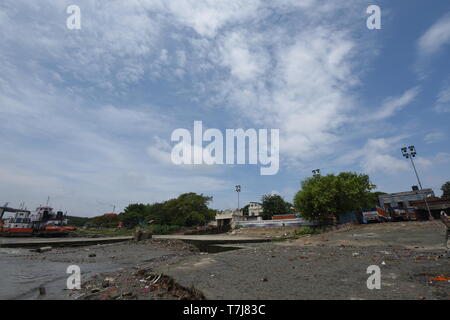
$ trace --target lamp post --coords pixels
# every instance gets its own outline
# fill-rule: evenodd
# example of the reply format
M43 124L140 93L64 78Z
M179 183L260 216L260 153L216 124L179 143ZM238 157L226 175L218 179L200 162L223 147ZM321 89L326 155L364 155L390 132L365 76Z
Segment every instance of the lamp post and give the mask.
M238 201L238 211L239 209L239 194L241 191L241 187L240 185L236 185L235 188L236 193L237 191Z
M320 169L314 169L316 170L312 170L313 176L319 176L320 174Z
M423 191L422 185L419 178L413 159L414 158L415 158L417 153L415 147L416 146L408 146L410 147L405 147L401 148L402 154L406 159L410 159L412 165L418 182L421 191L422 189ZM430 220L433 220L429 206L427 201L427 197L425 194L424 198L425 202L429 215Z

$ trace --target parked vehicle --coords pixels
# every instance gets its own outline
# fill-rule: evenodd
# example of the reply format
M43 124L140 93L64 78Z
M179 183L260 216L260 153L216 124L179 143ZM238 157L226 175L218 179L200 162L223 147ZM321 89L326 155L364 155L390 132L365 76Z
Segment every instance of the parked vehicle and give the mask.
M393 208L391 212L391 219L394 221L406 221L410 220L410 216L407 210L402 208Z
M373 222L387 222L391 219L390 218L387 212L381 208L380 207L376 207L362 212L363 218L363 219L366 223Z

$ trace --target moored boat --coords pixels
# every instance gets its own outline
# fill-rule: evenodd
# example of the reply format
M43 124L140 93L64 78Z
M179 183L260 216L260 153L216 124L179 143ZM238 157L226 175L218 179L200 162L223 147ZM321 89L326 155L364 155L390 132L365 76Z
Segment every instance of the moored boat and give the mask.
M30 211L26 210L9 208L5 205L4 207L0 207L0 236L65 236L77 229L75 227L67 225L67 219L65 214L61 210L55 213L51 207L45 206L38 207L35 212L31 213ZM2 220L4 212L11 212L15 215Z
M5 236L32 236L34 231L33 226L30 215L31 215L30 211L24 210L20 210L15 212L14 216L4 220L0 229L0 233Z

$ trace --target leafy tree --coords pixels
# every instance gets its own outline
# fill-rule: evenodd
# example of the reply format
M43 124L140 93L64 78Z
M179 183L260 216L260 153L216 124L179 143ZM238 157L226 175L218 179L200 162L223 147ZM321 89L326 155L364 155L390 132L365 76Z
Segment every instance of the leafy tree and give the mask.
M128 227L133 227L139 224L140 222L145 220L147 209L148 211L148 205L142 204L129 204L119 216L124 225Z
M299 210L302 216L310 220L323 221L330 215L337 217L345 213L364 209L371 206L373 202L373 195L370 191L377 187L371 183L368 175L349 172L343 172L338 175L331 174L324 176L319 175L305 179L301 184L301 190L294 196L294 207Z
M442 185L441 189L443 192L442 197L440 198L445 199L450 199L450 181L447 181L446 183Z
M124 224L128 227L133 227L141 222L146 221L156 225L179 226L192 226L203 225L215 218L215 211L209 208L208 205L212 198L194 193L185 193L176 198L161 203L147 204L132 204L128 206L120 216Z
M274 194L267 194L262 197L262 204L263 212L262 216L264 220L266 220L271 219L273 215L282 214L286 214L291 212L291 205L283 199L280 195Z
M242 211L244 216L248 216L249 214L249 207L250 207L248 203L247 205L242 208Z
M379 206L379 195L387 194L384 192L371 192L369 196L369 204L367 208L376 208L374 207Z
M94 217L90 219L89 220L89 225L98 227L111 228L117 227L119 223L120 219L118 215L112 214L105 214L105 215Z
M80 227L84 226L90 219L90 218L85 217L67 216L69 226L70 225Z

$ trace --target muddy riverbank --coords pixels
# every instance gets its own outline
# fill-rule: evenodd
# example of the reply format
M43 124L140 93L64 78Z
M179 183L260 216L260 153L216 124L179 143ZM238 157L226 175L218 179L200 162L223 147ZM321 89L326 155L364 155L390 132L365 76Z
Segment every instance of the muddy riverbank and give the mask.
M260 244L246 244L244 249L205 256L188 257L173 265L161 267L157 271L173 277L180 284L187 287L193 286L201 291L207 299L378 299L450 299L450 282L441 280L450 277L450 260L444 245L445 230L439 221L423 222L387 223L353 227L349 229L317 235L301 237L297 240ZM381 268L381 289L368 290L367 285L367 267L375 264Z
M348 227L344 229L317 235L303 236L295 240L260 243L247 243L217 246L206 252L200 252L196 247L177 240L151 240L72 248L58 248L42 254L23 249L0 249L0 272L1 278L0 299L103 299L108 300L141 299L341 299L450 299L450 283L446 280L450 275L450 259L444 244L445 229L439 221L420 222L390 223ZM65 290L67 276L66 267L72 264L78 264L82 271L82 290ZM367 285L367 268L372 265L379 266L381 271L381 289L368 290ZM39 286L46 287L46 295L39 295ZM240 236L245 235L245 231L239 231ZM279 233L284 230L268 230Z
M136 243L131 241L122 243L98 245L86 247L66 248L53 248L51 251L40 253L27 249L11 248L0 248L0 299L77 299L83 292L66 290L66 281L70 275L66 273L68 265L78 265L81 270L81 279L84 284L95 275L107 272L121 272L125 270L138 270L143 267L161 266L167 264L173 263L186 256L198 254L198 250L194 247L179 241L170 240L166 241L145 241ZM39 287L44 288L45 294L40 294Z

